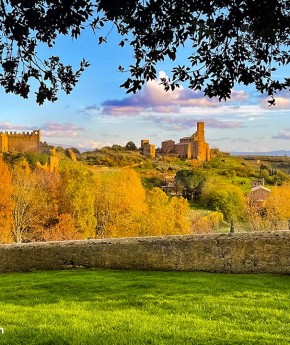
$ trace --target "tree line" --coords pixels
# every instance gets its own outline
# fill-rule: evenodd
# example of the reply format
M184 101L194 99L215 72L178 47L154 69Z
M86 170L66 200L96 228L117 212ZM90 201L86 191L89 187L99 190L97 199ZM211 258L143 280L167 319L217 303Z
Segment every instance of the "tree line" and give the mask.
M132 170L112 170L95 172L85 165L68 160L63 160L59 172L50 172L38 167L31 169L27 161L23 159L10 166L0 156L0 243L59 240L152 235L179 234L189 233L190 226L188 217L189 207L187 200L175 197L170 198L159 188L145 190L137 173Z

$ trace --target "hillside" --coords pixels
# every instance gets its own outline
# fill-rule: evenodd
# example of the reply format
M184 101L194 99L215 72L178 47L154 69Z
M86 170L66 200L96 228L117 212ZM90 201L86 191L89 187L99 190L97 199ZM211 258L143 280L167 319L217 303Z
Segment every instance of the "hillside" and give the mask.
M222 153L217 150L212 150L212 158L209 162L201 163L195 160L182 159L174 155L157 155L156 158L145 157L137 150L129 150L118 145L114 145L111 147L105 147L99 150L91 151L79 154L79 160L84 163L97 168L134 168L140 175L145 185L149 187L157 186L159 187L168 180L173 179L176 173L181 170L193 170L198 169L203 171L209 175L217 175L222 177L236 185L240 185L244 191L249 191L252 178L265 178L266 185L272 185L279 184L288 179L290 170L290 158L284 156L278 157L272 157L262 156L258 158L251 156L234 156Z
M133 146L133 150L116 145L98 150L82 153L73 148L69 149L57 148L53 156L35 154L5 153L2 165L2 198L7 204L0 217L7 225L7 236L1 241L29 241L134 236L215 232L228 232L234 222L236 231L287 229L287 222L290 217L290 205L284 201L290 198L289 175L289 159L285 157L262 157L258 159L254 157L236 157L212 149L212 159L207 162L180 158L175 155L158 155L154 158L145 157ZM259 204L252 204L250 194L253 183L265 183L263 187L268 196ZM52 159L59 160L58 169L52 163ZM25 209L20 209L25 204Z

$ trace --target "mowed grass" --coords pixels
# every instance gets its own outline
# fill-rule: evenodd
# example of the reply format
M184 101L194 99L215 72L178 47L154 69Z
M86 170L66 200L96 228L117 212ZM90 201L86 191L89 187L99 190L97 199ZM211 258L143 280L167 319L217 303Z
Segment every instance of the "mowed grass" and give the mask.
M0 344L126 344L262 344L290 344L290 276L266 275L243 275L184 272L119 271L107 270L71 270L27 273L14 273L0 274L0 327L4 328L5 333L0 335Z

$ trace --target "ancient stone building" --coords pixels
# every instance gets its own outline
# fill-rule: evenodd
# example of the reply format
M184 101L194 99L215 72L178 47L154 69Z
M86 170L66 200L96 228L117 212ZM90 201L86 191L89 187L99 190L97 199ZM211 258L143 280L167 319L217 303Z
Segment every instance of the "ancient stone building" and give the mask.
M254 203L258 203L262 204L269 196L271 192L271 190L265 187L264 184L264 178L260 179L252 179L252 186L250 194L250 202Z
M250 200L252 202L259 203L263 203L268 197L271 192L271 190L261 185L259 185L252 188L251 187Z
M24 132L20 133L14 132L0 132L0 153L11 152L9 153L15 152L38 153L40 150L40 130L35 130L31 132Z
M172 140L167 140L163 142L162 143L162 152L165 152L169 154L171 153L175 153L175 142Z
M176 153L180 157L191 159L196 159L200 161L206 161L210 160L210 151L208 143L205 142L204 122L197 122L197 131L193 135L189 137L185 137L181 138L179 143L175 144L174 140L167 140L162 142L162 146L161 151L166 154L172 153Z
M150 156L154 158L155 156L155 145L149 143L149 140L145 139L143 140L141 140L141 150L143 155L146 156Z

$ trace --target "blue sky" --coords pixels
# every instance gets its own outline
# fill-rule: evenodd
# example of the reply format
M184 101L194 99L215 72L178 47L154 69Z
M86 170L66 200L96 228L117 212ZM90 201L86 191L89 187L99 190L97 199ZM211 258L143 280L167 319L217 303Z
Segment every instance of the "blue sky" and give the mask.
M54 103L46 102L43 106L36 105L33 91L28 100L0 91L1 106L0 111L0 130L25 131L36 129L42 129L42 140L52 144L67 145L79 148L100 148L105 145L119 144L124 145L132 139L139 147L141 139L148 139L159 148L162 141L170 139L177 141L182 137L191 135L196 129L196 121L205 121L206 139L211 147L217 147L224 151L266 151L283 149L290 150L290 92L282 92L276 99L276 107L268 107L267 99L258 94L253 87L236 86L233 91L231 100L226 102L205 98L202 93L192 91L183 86L175 91L166 93L159 84L158 80L147 83L139 93L129 95L119 86L128 76L117 71L119 65L128 66L133 61L130 47L118 47L118 37L111 31L107 44L99 45L97 38L88 29L76 42L68 38L60 38L53 49L41 48L38 56L60 55L63 62L77 67L82 58L89 60L91 66L85 71L77 85L70 95L59 92L59 99ZM161 76L169 75L173 63L168 60L157 66ZM179 52L177 63L185 63L188 49ZM289 76L289 67L279 72L281 76Z

